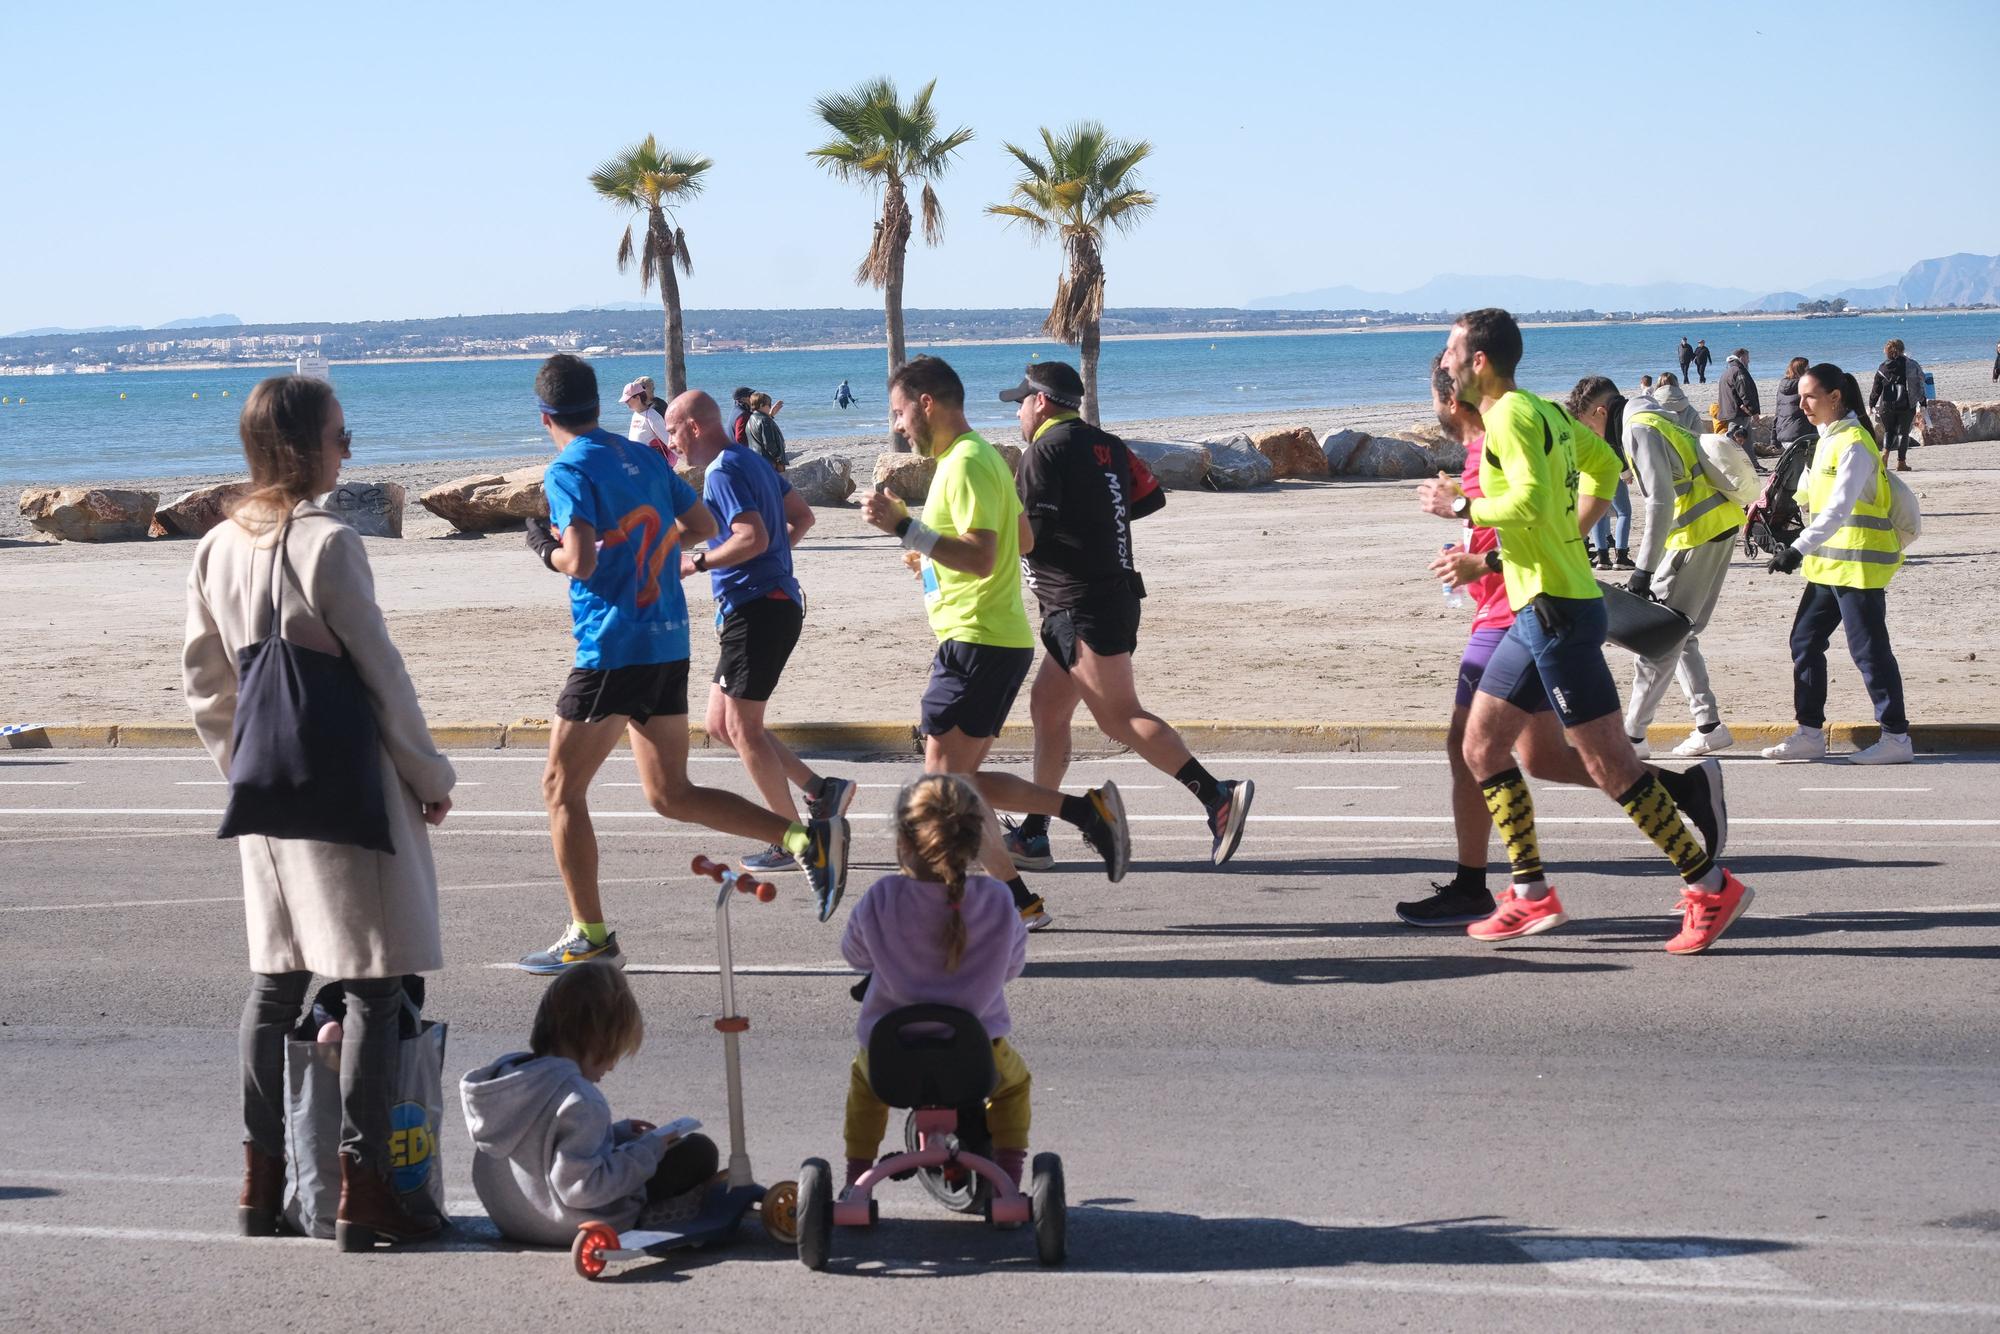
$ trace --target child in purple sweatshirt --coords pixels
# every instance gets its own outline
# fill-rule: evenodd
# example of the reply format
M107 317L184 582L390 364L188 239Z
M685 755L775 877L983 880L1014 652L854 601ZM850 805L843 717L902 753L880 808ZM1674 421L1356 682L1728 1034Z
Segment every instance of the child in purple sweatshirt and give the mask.
M867 1046L876 1022L891 1011L910 1004L933 1003L959 1007L977 1016L991 1039L1000 1082L987 1103L996 1161L1018 1184L1025 1164L1030 1122L1030 1072L1005 1036L1012 1030L1003 987L1025 967L1027 932L1007 885L989 876L969 872L979 855L988 816L977 792L963 778L936 773L906 786L899 796L894 826L902 872L878 879L852 910L840 944L845 959L871 975L856 1030L860 1049L852 1065L844 1128L849 1186L873 1164L887 1127L888 1107L875 1096L868 1078Z

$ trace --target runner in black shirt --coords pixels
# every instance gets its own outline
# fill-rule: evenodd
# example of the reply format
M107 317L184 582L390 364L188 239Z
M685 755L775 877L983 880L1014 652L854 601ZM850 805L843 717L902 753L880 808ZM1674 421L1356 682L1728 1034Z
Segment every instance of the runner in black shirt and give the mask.
M1042 612L1040 638L1047 651L1031 690L1035 783L1055 789L1070 763L1070 723L1079 702L1087 706L1103 734L1132 749L1194 794L1206 810L1215 865L1233 856L1255 794L1251 780L1218 781L1201 765L1172 726L1144 708L1137 696L1132 664L1145 588L1133 560L1131 521L1159 509L1166 500L1158 482L1119 438L1079 419L1083 388L1077 371L1061 361L1030 364L1021 384L1000 394L1000 400L1019 404L1018 418L1026 447L1016 479L1035 542L1021 565ZM1030 816L1006 835L1007 852L1019 865L1038 869L1053 866L1045 817Z

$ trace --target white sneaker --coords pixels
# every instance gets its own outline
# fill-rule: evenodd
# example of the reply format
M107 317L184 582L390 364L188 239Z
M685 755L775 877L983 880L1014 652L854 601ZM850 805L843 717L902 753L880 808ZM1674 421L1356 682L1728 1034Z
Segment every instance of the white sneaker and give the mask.
M1761 753L1764 758L1784 762L1802 762L1823 759L1826 755L1826 743L1823 729L1799 727L1793 734L1774 746L1765 748Z
M1913 742L1908 734L1893 734L1884 732L1877 743L1848 757L1849 764L1870 765L1882 765L1908 763L1914 760Z
M1644 760L1650 758L1651 752L1649 741L1644 738L1629 738L1637 758Z
M1726 749L1733 745L1734 739L1726 724L1719 723L1713 730L1705 734L1698 730L1692 731L1672 752L1676 757L1698 757Z

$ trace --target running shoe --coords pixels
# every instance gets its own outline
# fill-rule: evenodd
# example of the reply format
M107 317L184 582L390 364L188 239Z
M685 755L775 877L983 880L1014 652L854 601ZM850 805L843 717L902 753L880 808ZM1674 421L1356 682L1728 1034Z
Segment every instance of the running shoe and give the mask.
M1498 908L1491 893L1483 888L1476 892L1461 889L1455 882L1433 883L1432 887L1435 892L1422 900L1397 903L1396 914L1405 924L1418 927L1446 927L1469 926L1493 915Z
M1860 765L1884 765L1910 763L1915 759L1913 743L1908 733L1897 734L1884 732L1876 744L1849 756L1848 763Z
M1657 770L1660 780L1702 840L1706 853L1712 861L1719 860L1723 854L1728 838L1728 815L1722 768L1719 761L1709 758L1678 773L1667 769Z
M1826 741L1823 729L1799 727L1794 733L1775 745L1765 748L1761 753L1763 758L1783 762L1804 762L1820 760L1826 758Z
M1219 866L1229 861L1236 851L1254 799L1255 787L1252 779L1222 781L1219 785L1224 800L1208 813L1208 823L1212 836L1212 864Z
M849 823L843 816L830 819L814 819L807 824L809 844L800 859L807 871L818 908L820 922L829 920L844 894L848 865Z
M1553 888L1542 898L1534 900L1520 898L1511 884L1498 898L1497 909L1493 915L1467 927L1467 934L1475 939L1490 942L1501 942L1548 931L1565 923L1568 918Z
M1108 780L1101 787L1092 789L1086 794L1093 808L1092 819L1080 831L1093 850L1103 859L1108 880L1116 884L1125 877L1130 862L1130 830L1122 800L1115 783Z
M608 933L605 942L600 945L592 944L586 935L572 925L559 940L547 948L530 953L519 960L518 967L524 971L540 975L556 974L576 965L594 961L608 962L622 968L624 963L615 932Z
M1668 953L1693 954L1706 950L1739 918L1753 900L1754 892L1725 869L1722 873L1722 884L1718 892L1708 893L1691 886L1684 889L1682 895L1683 927L1665 946Z
M742 859L742 869L762 873L790 872L802 869L797 858L778 844L772 844L762 851Z
M1697 729L1692 731L1684 740L1673 748L1671 754L1681 757L1698 757L1726 749L1733 745L1735 739L1726 724L1719 724L1706 734Z
M1052 915L1047 912L1043 899L1039 896L1035 896L1019 908L1020 915L1024 924L1029 932L1039 931L1050 925L1053 920Z
M1649 741L1643 737L1628 737L1638 758L1643 761L1651 757L1651 751Z
M1008 856L1019 870L1049 870L1055 866L1050 840L1046 831L1038 835L1028 835L1019 823L1010 817L1003 817L1003 846Z
M817 793L809 798L807 816L808 820L829 820L845 816L858 790L858 783L842 778L828 776L821 779Z

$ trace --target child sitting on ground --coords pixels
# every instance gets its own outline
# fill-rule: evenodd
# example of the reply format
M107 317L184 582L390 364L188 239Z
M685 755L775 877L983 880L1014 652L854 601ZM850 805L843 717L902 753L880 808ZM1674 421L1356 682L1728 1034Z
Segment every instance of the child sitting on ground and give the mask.
M477 1195L501 1234L517 1241L568 1246L582 1223L598 1219L622 1231L631 1228L645 1207L689 1191L713 1177L718 1167L717 1145L701 1134L671 1138L644 1121L613 1121L608 1101L596 1085L622 1058L638 1051L645 1031L636 999L618 967L607 963L585 963L558 975L543 994L533 1022L529 1051L510 1054L467 1075L460 1083L464 1113L474 1147L473 1180Z
M988 1121L997 1163L1018 1185L1025 1165L1030 1123L1030 1073L1006 1037L1012 1028L1003 989L1025 966L1027 931L1006 884L987 875L969 873L980 852L988 818L978 793L962 777L929 774L905 787L898 797L894 826L902 872L878 879L852 911L840 945L847 962L873 976L866 986L856 1034L861 1047L852 1065L845 1117L846 1181L850 1186L872 1165L887 1127L888 1107L874 1095L868 1077L867 1048L876 1022L894 1009L932 1002L961 1008L978 1017L990 1038L1000 1081L988 1101Z

